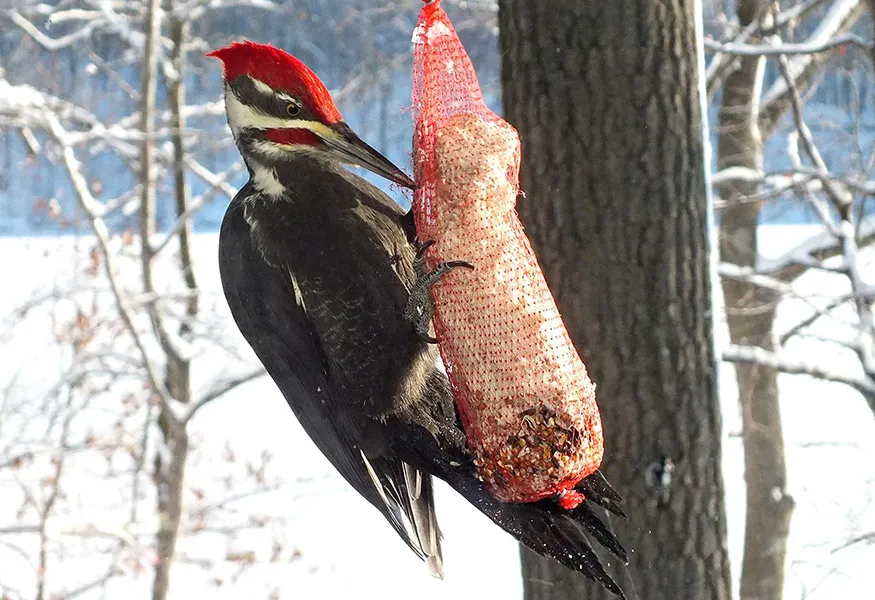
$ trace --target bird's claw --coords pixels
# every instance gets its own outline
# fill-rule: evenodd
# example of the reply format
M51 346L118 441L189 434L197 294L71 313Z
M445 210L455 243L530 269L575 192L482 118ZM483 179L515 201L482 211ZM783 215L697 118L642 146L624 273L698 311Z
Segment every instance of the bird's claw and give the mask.
M432 271L426 271L424 256L428 249L435 244L435 240L427 240L418 246L414 261L414 268L417 278L410 290L408 301L403 314L405 319L413 324L417 334L422 341L431 344L437 344L438 340L429 334L431 322L435 311L434 304L429 292L430 287L436 283L442 276L456 268L475 269L474 265L465 261L447 261L439 263Z
M434 240L430 240L418 245L414 260L414 266L419 269L424 269L423 262L424 256L428 249L437 242ZM422 273L418 273L418 276L422 276Z

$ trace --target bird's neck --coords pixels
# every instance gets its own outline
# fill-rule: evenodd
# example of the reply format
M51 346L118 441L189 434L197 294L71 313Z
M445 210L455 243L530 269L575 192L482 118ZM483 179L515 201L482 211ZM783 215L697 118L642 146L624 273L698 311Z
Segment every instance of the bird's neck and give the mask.
M344 176L346 172L339 163L310 153L299 154L291 154L281 160L271 161L265 161L255 157L247 157L245 161L249 170L251 183L261 194L278 199L292 199L300 192L316 186L327 177Z

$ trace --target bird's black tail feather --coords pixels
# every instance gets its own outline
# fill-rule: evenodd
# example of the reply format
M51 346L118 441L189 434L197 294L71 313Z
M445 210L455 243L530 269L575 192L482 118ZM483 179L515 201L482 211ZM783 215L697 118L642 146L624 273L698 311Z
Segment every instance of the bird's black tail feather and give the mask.
M622 498L613 488L601 472L597 470L576 486L576 490L582 493L585 497L614 514L624 519L626 518L626 513L621 509Z
M621 499L600 472L596 472L578 485L577 489L587 497L587 501L572 510L565 510L552 500L547 499L532 503L507 503L498 501L488 491L484 483L477 478L474 466L469 457L449 454L439 448L434 437L427 434L423 436L420 428L410 428L395 439L409 441L396 449L404 460L443 479L459 493L513 537L539 554L553 558L568 568L580 572L621 598L625 598L623 591L605 570L585 535L584 530L609 551L625 563L627 559L626 551L613 533L592 510L591 502L604 507L617 515L624 516L620 505Z
M512 535L519 541L539 554L553 558L568 568L580 572L621 598L625 598L623 591L606 571L583 532L582 528L609 551L625 563L627 559L626 551L615 536L585 502L568 512L550 499L532 503L504 503L493 498L482 483L468 474L457 474L447 473L444 479L455 489L503 529Z

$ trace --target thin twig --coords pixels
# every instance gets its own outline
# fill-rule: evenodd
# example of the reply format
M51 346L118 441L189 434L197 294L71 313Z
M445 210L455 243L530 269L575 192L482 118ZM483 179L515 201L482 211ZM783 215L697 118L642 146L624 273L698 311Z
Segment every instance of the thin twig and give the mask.
M815 144L810 130L805 122L802 110L802 102L797 88L789 70L789 66L785 56L778 56L778 63L780 71L789 91L789 96L795 128L802 142L802 146L806 154L821 175L825 191L836 206L845 206L851 202L850 195L839 190L829 176L829 171Z
M154 249L153 257L159 255L182 230L189 221L209 203L217 192L221 192L231 199L237 192L227 181L243 169L240 164L236 164L220 174L216 174L188 156L184 162L195 174L206 182L210 187L197 197L193 199L185 212L177 218L175 222L163 239Z
M265 370L260 367L247 373L221 381L216 384L193 404L187 413L182 417L181 422L183 426L187 424L201 408L244 384L254 380L266 374Z

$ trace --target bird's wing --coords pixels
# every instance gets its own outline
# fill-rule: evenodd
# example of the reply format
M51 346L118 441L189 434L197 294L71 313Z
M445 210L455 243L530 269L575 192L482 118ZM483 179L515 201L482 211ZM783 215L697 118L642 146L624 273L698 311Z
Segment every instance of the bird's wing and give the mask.
M434 575L441 576L439 534L435 520L430 476L420 472L399 460L383 456L367 457L335 408L337 402L329 379L329 364L321 345L318 334L309 318L293 273L284 265L270 265L252 244L250 228L243 215L242 205L235 200L228 209L222 225L219 247L219 261L224 293L238 327L284 396L308 435L351 486L379 510L416 554L428 562Z

